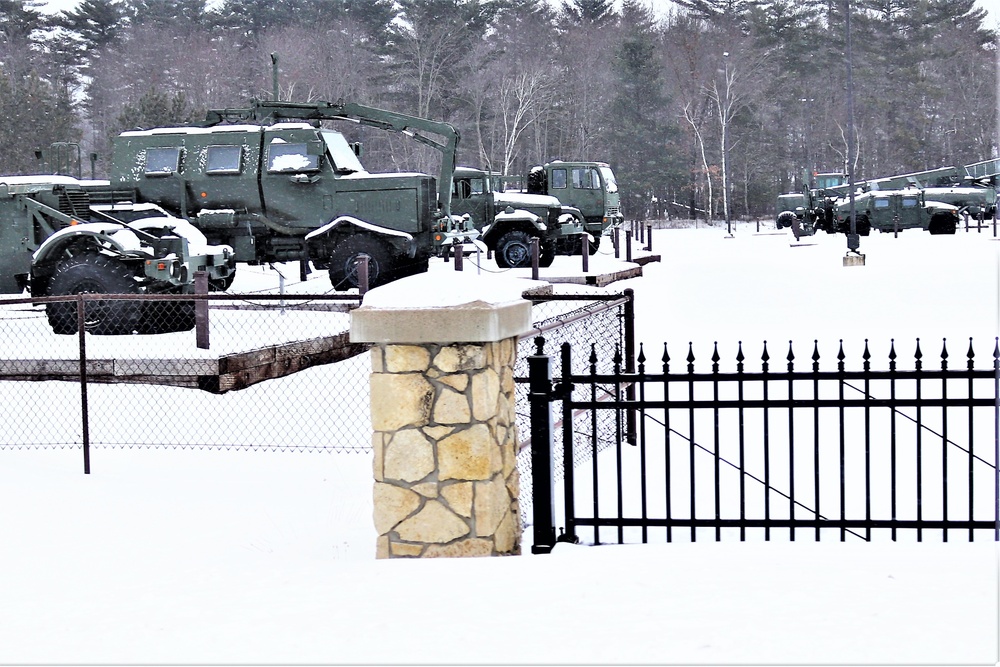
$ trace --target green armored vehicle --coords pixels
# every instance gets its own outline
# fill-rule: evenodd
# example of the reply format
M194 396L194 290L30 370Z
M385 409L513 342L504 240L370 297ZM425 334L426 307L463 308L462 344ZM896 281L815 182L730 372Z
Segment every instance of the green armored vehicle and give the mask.
M451 209L454 215L470 215L470 221L482 234L481 239L494 254L497 264L502 268L530 266L530 245L533 238L538 238L540 247L539 262L542 267L551 265L555 255L579 253L582 246L583 216L578 210L564 206L554 197L526 194L515 191L501 192L493 191L491 174L479 169L460 167L455 169Z
M619 188L614 172L607 163L582 161L554 161L530 168L526 177L504 177L504 190L522 190L526 193L553 196L557 198L561 204L578 209L585 218L585 231L591 236L591 252L595 252L606 229L623 224L624 217L621 211Z
M209 244L205 236L187 222L154 207L124 204L112 211L93 206L88 193L77 179L61 176L0 177L0 292L17 294L27 289L33 298L87 293L148 294L191 294L194 290L194 272L204 271L215 284L227 282L235 269L235 260L230 247ZM191 329L194 325L193 301L96 300L87 302L85 328L95 334L159 333ZM66 334L78 331L76 302L51 302L46 304L47 319L55 333Z
M452 236L454 221L449 214L452 172L460 134L450 125L354 104L304 103L256 101L249 109L212 110L204 127L181 127L125 132L114 140L111 185L115 191L133 193L138 201L153 203L190 222L205 234L209 242L233 247L237 261L252 264L304 260L328 271L334 288L347 289L358 285L357 267L363 254L369 257L369 285L374 286L427 269L428 261ZM383 129L407 133L442 152L441 178L419 173L370 174L358 159L359 147L349 143L341 132L321 126L322 121L351 120ZM427 134L443 138L437 142Z
M891 232L909 229L923 229L932 234L954 234L959 222L958 206L929 199L924 189L885 190L874 190L855 195L856 228L858 235L868 235L872 229L884 232ZM850 226L850 203L847 197L838 200L835 209L835 231L848 234Z

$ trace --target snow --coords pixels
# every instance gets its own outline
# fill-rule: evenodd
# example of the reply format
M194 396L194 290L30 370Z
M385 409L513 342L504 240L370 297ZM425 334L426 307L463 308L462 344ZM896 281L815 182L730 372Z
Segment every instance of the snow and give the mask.
M365 455L182 449L98 449L90 476L83 475L79 449L0 449L0 663L306 664L652 664L996 664L998 657L998 552L996 543L713 543L608 546L558 545L551 555L530 555L530 527L521 558L376 562L371 514L371 460ZM943 337L956 346L952 359L963 361L970 335L986 368L998 330L1000 246L988 231L939 238L916 230L861 238L867 266L844 268L845 237L822 235L796 243L789 234L756 234L751 224L728 238L723 228L656 231L652 248L663 260L644 266L644 276L610 286L636 290L637 336L650 349L686 350L689 339L702 365L718 340L723 368L732 367L739 340L752 366L765 339L780 360L790 339L804 360L817 339L825 364L833 362L839 340L854 358L868 337L874 358L882 358L894 337L902 362L917 336L932 357ZM448 266L436 262L429 274L371 291L365 301L395 308L410 304L414 294L436 291L447 305L469 297L505 301L528 271L497 272L486 262L478 279L470 260L460 278ZM590 262L595 271L618 266L607 245ZM579 269L580 257L558 257L547 275ZM560 291L593 288L557 286Z

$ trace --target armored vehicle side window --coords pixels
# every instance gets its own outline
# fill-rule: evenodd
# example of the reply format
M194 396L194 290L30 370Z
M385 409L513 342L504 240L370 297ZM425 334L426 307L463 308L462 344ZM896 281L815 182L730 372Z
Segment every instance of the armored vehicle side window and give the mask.
M150 148L146 150L146 156L145 175L150 176L163 176L180 171L180 160L181 148L177 147L168 147L166 148Z
M242 150L241 146L209 146L207 149L207 155L205 173L210 174L238 174L241 170L241 164Z
M552 187L563 189L567 187L567 169L552 169Z
M271 141L268 150L268 172L289 172L312 171L319 170L319 156L315 154L309 154L307 144L303 143L288 143L278 137Z
M917 206L917 199L912 197L905 197L902 201L902 206L905 208L912 208Z
M889 206L889 199L876 199L875 202L875 209L888 208Z

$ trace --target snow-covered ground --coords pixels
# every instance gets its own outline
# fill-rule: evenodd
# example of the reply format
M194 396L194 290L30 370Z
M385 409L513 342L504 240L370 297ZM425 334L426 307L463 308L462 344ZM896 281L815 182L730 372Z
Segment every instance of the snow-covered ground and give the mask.
M559 544L551 555L511 558L434 561L375 561L371 505L371 462L366 455L181 449L101 449L90 476L82 475L79 449L2 449L0 457L0 663L156 663L571 664L654 663L995 664L998 659L998 553L996 543L863 544L830 542L712 543L589 547ZM983 367L988 367L998 329L1000 244L987 232L936 238L916 231L862 238L865 267L843 268L844 237L823 235L795 244L788 234L755 234L751 226L726 239L725 229L657 230L652 248L663 260L644 267L644 277L615 284L636 290L637 336L657 359L663 342L682 359L691 340L703 369L717 340L724 370L733 366L739 340L752 369L764 339L773 357L783 359L790 339L804 363L815 340L831 366L841 337L849 357L858 357L867 337L874 357L882 359L894 337L902 366L918 336L927 356L938 354L943 336L961 361L972 336ZM557 258L553 271L574 270L580 258ZM436 266L444 285L455 277Z

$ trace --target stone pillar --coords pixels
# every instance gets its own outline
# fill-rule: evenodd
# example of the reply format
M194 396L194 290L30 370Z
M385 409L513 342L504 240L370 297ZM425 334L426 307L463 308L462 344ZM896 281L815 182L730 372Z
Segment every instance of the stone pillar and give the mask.
M515 396L513 375L518 335L531 327L531 303L521 299L492 304L481 300L445 306L414 307L411 295L402 299L409 307L395 307L391 294L401 291L394 283L368 293L363 306L352 313L351 342L373 342L370 384L374 464L374 521L378 533L377 554L378 558L506 555L520 553L519 487L516 454ZM440 288L430 289L440 299Z

